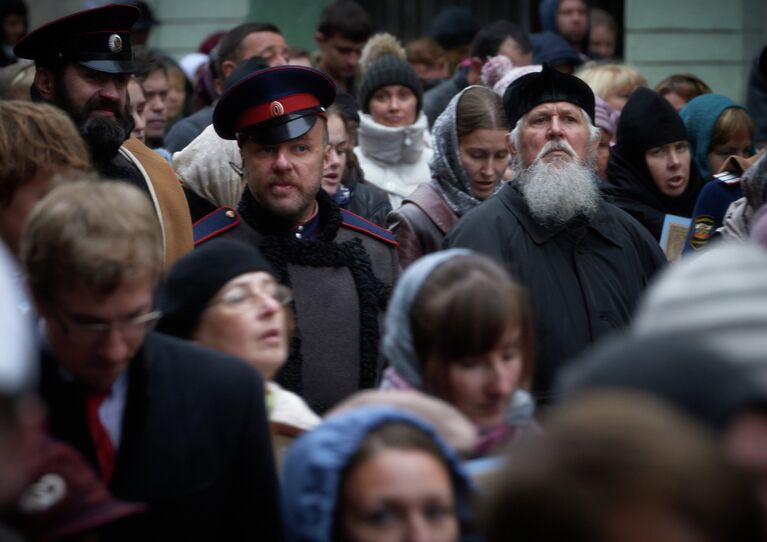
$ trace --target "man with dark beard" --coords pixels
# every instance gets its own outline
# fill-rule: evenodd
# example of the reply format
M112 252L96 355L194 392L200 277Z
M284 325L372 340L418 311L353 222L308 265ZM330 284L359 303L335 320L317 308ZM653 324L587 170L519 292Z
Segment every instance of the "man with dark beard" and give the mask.
M170 266L177 258L192 249L191 219L181 186L174 172L162 158L130 135L133 126L127 103L127 85L134 68L133 54L130 42L130 29L140 13L134 6L113 4L79 12L46 24L27 35L14 48L16 56L35 60L36 72L31 91L34 100L51 103L61 108L72 118L90 149L94 166L103 176L127 181L141 188L151 199L162 224L166 266Z
M545 64L543 71L529 74L517 79L506 91L503 102L512 130L507 136L507 146L513 157L516 178L496 195L462 218L445 239L446 247L466 247L486 254L504 263L514 277L528 288L534 321L535 348L537 353L534 389L539 399L546 402L556 370L600 336L627 324L640 295L651 277L665 261L658 245L643 227L626 213L601 199L595 170L598 129L593 125L595 101L591 88L575 77L561 73Z

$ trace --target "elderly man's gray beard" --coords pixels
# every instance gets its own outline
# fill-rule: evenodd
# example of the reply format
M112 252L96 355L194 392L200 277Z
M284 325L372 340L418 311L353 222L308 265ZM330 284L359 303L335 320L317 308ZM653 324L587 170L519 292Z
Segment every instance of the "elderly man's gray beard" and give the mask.
M540 223L548 225L558 225L565 224L579 216L592 217L598 209L601 197L592 164L582 162L566 140L553 140L546 143L530 166L522 170L513 182L518 186L534 218ZM562 157L545 162L541 159L554 149L564 150L572 157L569 161Z

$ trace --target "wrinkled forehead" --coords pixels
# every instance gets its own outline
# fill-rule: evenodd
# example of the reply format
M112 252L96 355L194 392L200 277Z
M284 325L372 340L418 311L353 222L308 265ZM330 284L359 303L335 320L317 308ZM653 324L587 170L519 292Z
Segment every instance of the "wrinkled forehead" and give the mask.
M528 118L538 115L544 115L548 116L569 114L570 115L580 115L580 107L572 102L562 101L556 102L546 102L538 105L531 109L527 114Z

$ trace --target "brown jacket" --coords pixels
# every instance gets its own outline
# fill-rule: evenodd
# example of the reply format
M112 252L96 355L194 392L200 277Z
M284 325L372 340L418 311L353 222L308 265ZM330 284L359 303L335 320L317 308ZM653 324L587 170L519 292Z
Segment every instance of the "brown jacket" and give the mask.
M121 148L121 152L136 165L146 180L153 200L154 206L162 226L163 240L165 252L165 269L170 269L175 261L185 254L193 249L192 222L185 196L179 180L172 168L159 154L147 147L134 137L130 137Z
M398 250L400 264L403 269L422 256L442 249L442 242L446 234L458 220L458 216L450 209L445 200L431 185L424 183L419 185L411 195L404 199L400 208L390 213L387 218L387 227L394 233L399 245Z

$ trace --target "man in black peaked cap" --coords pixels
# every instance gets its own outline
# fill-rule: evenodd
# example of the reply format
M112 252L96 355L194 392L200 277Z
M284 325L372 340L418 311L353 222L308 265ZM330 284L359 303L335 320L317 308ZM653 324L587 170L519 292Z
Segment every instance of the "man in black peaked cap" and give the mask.
M399 269L395 239L389 231L337 206L321 188L323 165L329 153L325 108L335 100L336 86L322 71L298 66L276 66L257 71L236 82L221 97L213 114L213 125L221 138L238 140L247 187L237 209L222 208L194 224L196 244L217 236L237 239L258 246L273 267L280 282L293 288L296 329L289 359L276 378L284 387L301 395L314 410L322 413L360 388L376 386L382 366L378 349L383 312Z
M73 120L90 149L94 167L106 177L125 180L142 189L152 200L162 225L166 265L170 266L176 259L192 248L191 219L178 178L165 160L136 139L131 137L132 121L127 104L127 85L135 67L129 32L141 13L135 6L111 4L102 7L81 11L45 24L25 36L13 49L18 58L34 59L36 68L35 79L31 90L33 99L50 103L64 110Z
M518 78L505 92L503 103L512 130L507 136L507 146L513 157L514 180L476 210L467 214L448 234L445 243L447 247L465 247L485 253L503 263L517 280L528 288L534 323L536 362L534 390L544 402L557 369L598 337L627 324L641 293L651 277L664 261L663 254L655 241L641 225L623 211L601 199L595 169L599 133L593 123L595 99L589 87L579 79L544 65L544 70Z

